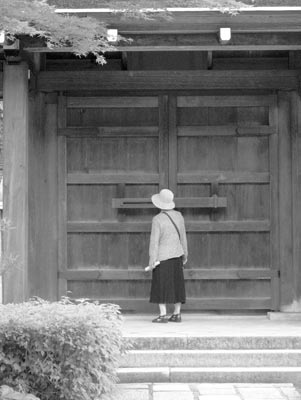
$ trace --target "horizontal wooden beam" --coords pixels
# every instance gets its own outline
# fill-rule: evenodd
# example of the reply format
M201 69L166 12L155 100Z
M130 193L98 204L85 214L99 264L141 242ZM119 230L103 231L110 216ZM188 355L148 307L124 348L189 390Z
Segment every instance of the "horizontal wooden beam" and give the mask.
M116 126L114 127L78 127L62 128L58 130L58 135L62 136L75 137L159 137L159 131L158 127L154 126L150 126L142 127L133 126L123 127Z
M272 303L270 297L200 297L198 298L187 298L183 310L226 310L270 310ZM111 298L105 298L101 297L97 298L90 298L88 294L86 295L91 300L97 300L103 303L108 303L120 305L121 310L128 311L132 310L144 312L157 311L156 305L149 303L149 298L117 298L119 297ZM71 295L71 297L75 295Z
M268 268L255 268L257 267L249 268L239 267L233 268L218 268L205 269L184 269L184 275L186 280L238 280L242 279L245 280L268 280L277 275L276 272ZM135 268L123 269L71 269L59 272L59 278L63 278L68 280L77 281L106 280L151 280L151 273L145 272L143 267L140 269Z
M225 44L221 43L218 35L219 27L216 27L215 32L195 33L178 32L174 33L167 32L165 33L158 33L155 31L146 33L140 32L125 33L125 37L132 41L121 41L115 45L117 51L137 52L142 51L224 51L249 51L254 50L261 51L278 50L284 51L301 49L301 32L232 32L231 40ZM25 47L25 51L33 53L68 52L74 52L73 47L50 48L46 46L37 46L34 42L29 44Z
M205 126L198 125L200 126L181 126L177 128L177 135L180 136L233 136L257 136L270 135L278 132L276 127L267 125L249 126L242 126L232 125L227 126L223 125ZM159 137L158 127L153 127L78 127L62 128L58 130L58 135L72 137Z
M189 136L195 137L202 136L259 136L270 135L278 132L277 131L276 127L267 125L249 126L226 125L204 126L198 125L200 126L181 126L177 128L177 135L186 137Z
M251 184L249 183L259 184L270 183L270 176L268 172L247 172L215 171L201 171L203 172L192 173L194 172L180 173L177 174L177 180L178 184L189 184L212 183L218 183Z
M189 107L259 107L270 106L274 104L277 98L275 95L261 96L241 96L236 96L177 96L177 106L186 108Z
M67 108L154 108L158 107L158 97L143 97L133 96L129 97L125 96L123 97L67 97Z
M122 183L129 184L159 184L159 174L153 173L120 173L116 172L115 174L113 173L69 173L67 176L67 184L72 185L111 184L118 184Z
M270 176L268 172L250 172L212 171L204 171L195 173L191 172L177 174L177 180L178 184L204 184L208 183L241 184L268 184L270 181ZM67 175L67 185L119 184L121 183L130 184L159 184L159 174L153 173L116 173L94 173L72 172Z
M207 71L115 71L111 72L91 71L43 71L38 74L37 81L37 89L41 91L79 91L116 90L120 91L127 90L196 90L231 89L296 89L299 85L299 71L290 70L284 71L251 71L247 70L241 71Z
M229 51L233 51L256 50L260 51L277 50L301 50L301 32L280 32L282 33L252 32L232 32L231 39L227 44L222 44L219 40L217 27L216 32L210 33L193 33L187 34L180 32L176 34L169 33L163 34L154 33L150 34L137 33L126 36L133 41L129 44L126 42L120 42L117 47L118 50L129 51L169 51L173 50L182 51L212 51L216 50Z
M223 197L219 197L216 195L210 197L188 198L175 198L176 207L181 208L223 208L227 207L227 198ZM155 208L150 199L142 198L112 198L112 208L125 209L134 209Z
M187 232L202 232L206 233L215 232L269 232L270 228L270 222L267 220L251 221L247 220L237 221L213 221L191 222L187 219L186 226ZM151 228L151 223L139 222L136 223L132 222L71 222L67 222L67 233L127 233L146 232L150 232Z

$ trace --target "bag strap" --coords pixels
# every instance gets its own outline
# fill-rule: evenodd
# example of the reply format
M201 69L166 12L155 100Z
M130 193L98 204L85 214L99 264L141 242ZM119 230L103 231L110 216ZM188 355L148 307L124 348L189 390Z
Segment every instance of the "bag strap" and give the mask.
M178 234L180 241L181 241L180 231L179 231L178 227L172 218L167 212L163 212L170 220L174 226Z

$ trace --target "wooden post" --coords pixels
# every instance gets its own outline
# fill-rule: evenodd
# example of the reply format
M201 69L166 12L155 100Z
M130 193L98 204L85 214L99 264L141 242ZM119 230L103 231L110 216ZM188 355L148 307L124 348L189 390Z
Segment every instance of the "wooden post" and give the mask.
M26 63L23 62L19 64L4 64L3 98L4 102L4 212L4 217L10 221L12 228L4 235L4 251L18 256L22 266L20 269L14 269L7 273L4 278L4 302L20 302L28 298L28 293L28 68Z
M286 266L285 281L282 276L283 283L282 296L282 305L281 310L285 312L301 312L301 273L300 269L301 255L301 217L300 213L301 205L301 182L300 178L301 174L301 119L300 115L301 111L301 102L300 95L295 91L290 94L290 104L291 156L291 176L290 183L292 190L291 204L287 205L290 210L291 218L291 226L287 225L287 230L292 239L287 242L288 249L291 255Z
M38 296L48 300L57 300L57 256L58 250L57 229L57 95L37 93L33 91L30 93L29 104L29 147L28 151L29 157L29 196L28 200L29 204L29 225L28 284L29 296Z
M300 264L301 258L300 249L301 227L300 209L301 203L300 171L301 169L301 139L300 134L301 122L300 115L301 107L300 96L296 91L291 93L281 93L279 96L279 157L279 205L280 227L280 256L281 278L281 311L286 312L301 312L301 281Z

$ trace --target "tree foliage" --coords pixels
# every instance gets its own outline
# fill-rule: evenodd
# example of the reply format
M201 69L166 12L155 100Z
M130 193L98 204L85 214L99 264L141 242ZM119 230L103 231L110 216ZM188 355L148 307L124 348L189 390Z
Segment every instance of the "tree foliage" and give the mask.
M80 17L69 14L59 14L55 12L55 8L109 8L124 18L142 18L146 19L161 18L172 18L165 8L172 7L201 7L215 9L233 14L237 13L241 7L248 5L261 6L290 6L299 5L300 0L181 0L0 0L0 30L4 30L10 39L24 35L42 38L47 46L53 48L65 46L72 47L72 51L79 56L86 56L89 52L95 55L97 62L105 63L104 53L116 49L108 41L106 35L106 22L92 17ZM120 37L119 40L127 40Z
M104 53L115 50L113 46L108 42L106 34L106 22L92 17L79 17L75 15L55 13L56 7L72 7L108 7L124 18L147 18L169 17L166 7L203 7L216 8L224 12L234 12L245 3L234 0L167 0L163 2L158 0L131 0L127 1L121 0L48 0L4 0L0 0L1 9L0 18L0 30L4 30L9 39L25 35L33 37L42 38L47 46L51 48L66 46L72 47L72 51L79 56L85 56L89 53L95 54L97 62L105 63ZM160 12L155 12L149 9L160 10ZM121 36L119 40L127 40Z

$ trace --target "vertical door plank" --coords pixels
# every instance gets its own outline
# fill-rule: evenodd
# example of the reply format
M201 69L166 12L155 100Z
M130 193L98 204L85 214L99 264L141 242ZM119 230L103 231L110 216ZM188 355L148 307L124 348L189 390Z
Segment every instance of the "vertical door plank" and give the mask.
M282 91L278 94L278 113L279 135L279 240L281 284L280 299L281 297L281 310L284 311L290 310L294 296L294 280L292 264L292 182L291 178L292 174L292 168L291 159L292 155L290 131L290 94Z
M67 267L67 191L67 148L66 137L60 136L58 139L58 267L59 271L66 271ZM59 128L66 128L66 99L60 95L58 103L58 124ZM61 277L59 277L58 286L59 297L67 295L67 280Z
M162 94L159 98L159 147L159 190L168 187L168 127L168 96Z
M277 127L276 132L269 137L269 152L270 156L269 159L270 167L269 165L270 179L270 222L271 226L270 233L270 263L271 267L276 273L272 275L271 281L272 301L272 309L276 311L279 309L280 303L280 280L279 273L280 275L279 264L279 206L278 177L279 173L278 144L278 118L277 97L269 109L269 125Z
M169 98L169 136L168 134L169 142L169 164L168 162L169 170L168 172L169 176L169 187L173 192L176 197L177 193L177 182L178 160L178 154L177 131L177 97L172 94Z
M292 226L293 234L293 271L294 293L294 307L292 311L301 312L301 303L300 299L301 295L301 279L300 266L301 258L300 254L301 224L301 191L300 185L301 163L301 115L301 103L300 94L297 92L291 92L291 121L292 153L292 220L293 228Z

